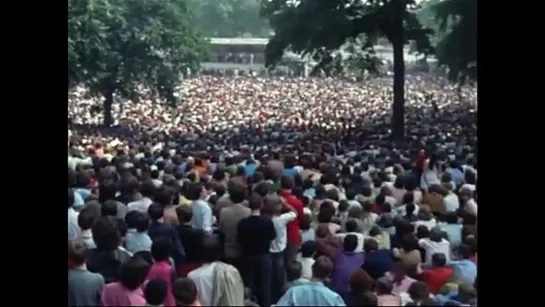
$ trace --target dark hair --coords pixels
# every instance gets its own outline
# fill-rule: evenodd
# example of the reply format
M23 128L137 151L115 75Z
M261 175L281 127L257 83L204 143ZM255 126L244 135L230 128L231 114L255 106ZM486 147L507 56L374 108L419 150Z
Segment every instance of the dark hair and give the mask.
M411 192L407 192L403 195L402 202L404 204L409 204L414 203L414 194Z
M286 278L288 282L294 281L295 280L301 278L302 272L302 266L300 262L298 261L293 261L289 262L286 268Z
M73 240L69 240L68 243L68 259L70 259L75 266L79 266L85 263L87 257L87 253L88 251L84 243L81 239L75 239Z
M174 282L172 291L177 305L187 306L193 304L197 299L197 288L195 284L191 279L187 278L177 278Z
M406 216L410 217L413 216L414 212L416 209L416 207L414 203L409 203L405 205L406 212Z
M92 228L92 236L98 250L103 251L112 251L117 249L119 245L121 237L117 228L117 221L112 217L100 217L94 224Z
M421 225L417 227L416 234L418 239L425 238L427 238L429 235L429 230L427 226Z
M162 218L164 214L164 209L162 205L158 203L154 202L148 207L148 212L147 212L151 220L156 221Z
M99 202L104 204L107 200L111 200L115 199L115 196L117 192L117 186L110 180L108 180L108 181L100 183L98 188L99 190Z
M348 210L349 206L349 204L347 200L342 200L339 202L338 211L340 212L344 212Z
M120 276L120 283L126 288L130 290L134 290L141 286L144 281L146 277L149 266L143 259L139 258L132 258L128 260L128 261L121 265Z
M144 291L144 295L147 303L151 305L160 305L165 299L167 295L168 291L167 283L164 279L160 278L156 278L150 280L146 285Z
M68 189L68 208L72 208L74 204L74 194L75 192L69 188Z
M138 258L143 259L150 267L154 262L154 261L150 251L148 251L142 250L144 251L139 251L135 253L134 253L132 258Z
M232 202L236 204L241 203L245 200L246 196L246 188L240 184L235 181L231 180L228 185L228 189L229 197Z
M352 219L348 219L345 224L346 233L347 232L356 232L358 228L358 224L357 224L356 220Z
M375 251L379 249L379 247L378 242L374 239L365 239L364 244L364 251L367 252Z
M397 176L395 181L393 185L396 189L403 189L405 184L405 178L402 176Z
M172 203L174 194L174 191L168 187L162 186L161 188L157 190L154 197L154 201L162 205L164 207L163 208L173 204Z
M263 197L265 197L269 192L269 183L265 182L261 182L255 186L254 192L258 194Z
M335 209L334 204L328 201L324 201L321 205L319 211L318 216L317 218L319 223L330 223L332 218L335 214Z
M179 223L183 225L184 224L190 222L193 216L192 212L192 208L188 206L179 206L175 209Z
M260 210L262 207L263 203L263 199L260 195L256 193L252 193L250 197L249 204L249 208L252 210Z
M127 214L125 216L125 222L126 222L129 229L134 229L136 228L136 224L137 218L140 214L145 214L145 213L135 210L134 210L127 212Z
M290 176L282 176L281 181L281 189L286 190L292 190L295 184L294 183L294 179Z
M470 259L470 258L473 254L473 253L469 245L463 243L458 246L458 251L460 255L461 258L466 259Z
M386 277L382 277L377 279L375 285L375 289L378 295L389 294L391 294L393 290L393 283Z
M187 187L185 191L185 196L188 200L195 201L199 199L200 199L202 191L202 184L193 182L189 182L191 183L186 183Z
M415 301L423 300L424 299L429 298L429 294L430 294L429 288L425 282L419 281L417 281L412 283L409 287L408 292L411 298Z
M155 262L163 261L167 261L172 255L173 251L173 244L170 238L164 237L159 237L152 241L151 252L152 256Z
M317 247L315 242L313 241L307 241L303 243L301 247L301 253L302 257L307 258L311 257L315 254L316 250Z
M431 260L433 265L436 267L445 267L447 262L447 260L445 254L441 253L434 253L432 256Z
M115 217L117 214L117 202L114 200L109 200L102 204L101 209L101 215L104 216L110 216Z
M94 223L96 218L94 213L92 209L89 208L91 207L86 207L81 210L78 216L78 226L79 226L81 230L87 230L91 229Z
M378 302L377 297L374 293L370 292L364 292L360 297L360 301L358 306L378 306Z
M207 235L203 238L202 245L202 252L201 261L204 263L211 263L216 261L220 259L222 254L222 247L216 236Z
M373 286L373 280L366 271L362 270L363 269L358 269L350 275L349 282L350 288L352 293L359 295L372 290Z
M325 256L319 256L315 261L313 265L312 266L312 273L313 277L314 277L321 280L325 279L329 277L333 271L334 266L331 260Z
M308 230L311 228L312 220L312 216L309 214L304 214L302 219L302 223L300 225L300 229L303 230Z
M357 236L352 234L347 234L344 239L343 246L344 250L351 252L355 250L357 248L358 244L358 238Z
M403 236L402 245L402 247L404 251L409 252L413 250L418 250L419 247L418 240L415 236L415 235L411 233L408 233Z
M137 232L141 233L147 231L149 227L150 220L148 216L146 214L139 212L140 213L135 219L135 227L133 228L136 228Z

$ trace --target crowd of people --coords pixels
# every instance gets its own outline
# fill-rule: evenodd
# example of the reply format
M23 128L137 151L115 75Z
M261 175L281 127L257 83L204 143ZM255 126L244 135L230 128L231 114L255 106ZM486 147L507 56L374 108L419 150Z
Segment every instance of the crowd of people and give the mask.
M476 88L451 86L445 80L429 75L411 75L406 82L406 141L391 141L391 78L373 78L361 82L328 78L279 78L202 76L186 79L176 93L180 103L175 107L163 105L144 90L138 102L125 101L113 105L114 127L101 127L100 100L89 98L81 87L69 95L68 185L68 306L475 306L477 302L477 177Z

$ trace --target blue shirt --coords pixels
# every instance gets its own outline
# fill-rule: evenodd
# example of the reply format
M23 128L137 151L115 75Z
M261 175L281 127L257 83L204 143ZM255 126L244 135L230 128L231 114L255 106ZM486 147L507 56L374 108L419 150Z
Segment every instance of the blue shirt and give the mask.
M460 244L461 242L461 235L462 227L464 227L460 224L443 224L439 227L444 231L445 231L448 237L448 241L450 242L452 246L456 246Z
M310 198L314 198L316 194L315 192L315 188L309 188L304 191L304 196L306 196Z
M211 208L206 201L202 200L196 200L192 204L193 217L191 221L193 228L202 230L208 233L212 233L213 229L212 230L213 220L213 213Z
M171 239L173 243L174 247L173 256L174 256L174 260L178 263L185 258L185 251L184 247L181 242L177 233L174 228L170 225L153 221L148 230L148 235L152 241L153 239L160 237L166 237Z
M74 200L73 207L78 208L84 206L85 202L83 198L80 193L79 193L75 191L73 192Z
M283 176L290 176L294 177L299 174L295 168L288 168L283 170Z
M456 261L451 261L450 264L453 270L453 277L460 283L466 283L473 284L477 276L477 266L474 262L469 259L464 259Z
M456 185L458 185L462 183L464 179L464 175L463 172L456 168L457 169L450 169L449 173L450 173L452 179Z
M244 167L245 172L246 176L253 176L255 174L256 168L256 164L246 164Z
M290 287L277 303L276 306L346 306L340 295L326 287L323 283L312 281L310 282L301 284Z
M152 240L146 232L138 232L133 229L129 229L126 236L126 241L125 246L128 251L132 253L136 253L140 251L151 251Z
M80 188L76 188L74 191L80 195L83 199L85 202L92 194L88 189Z

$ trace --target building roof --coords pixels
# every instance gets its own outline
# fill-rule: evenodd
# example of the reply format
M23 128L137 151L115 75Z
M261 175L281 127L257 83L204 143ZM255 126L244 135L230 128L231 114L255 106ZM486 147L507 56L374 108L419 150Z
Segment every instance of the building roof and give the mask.
M267 45L267 44L269 40L268 38L209 38L210 43L216 45L246 45L263 46Z

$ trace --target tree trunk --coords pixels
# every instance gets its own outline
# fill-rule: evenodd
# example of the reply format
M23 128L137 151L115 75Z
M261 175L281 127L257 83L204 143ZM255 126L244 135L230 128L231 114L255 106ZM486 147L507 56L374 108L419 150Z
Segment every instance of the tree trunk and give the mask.
M401 3L394 3L399 6L395 13L395 19L393 25L393 34L391 38L393 53L393 103L392 126L392 139L398 141L402 141L405 135L404 116L404 92L405 70L403 43L404 42L403 35L403 23L402 14L405 9L403 4L399 1Z
M104 120L103 124L107 127L110 127L113 123L112 109L113 99L113 91L109 91L105 93L104 94L103 108Z

